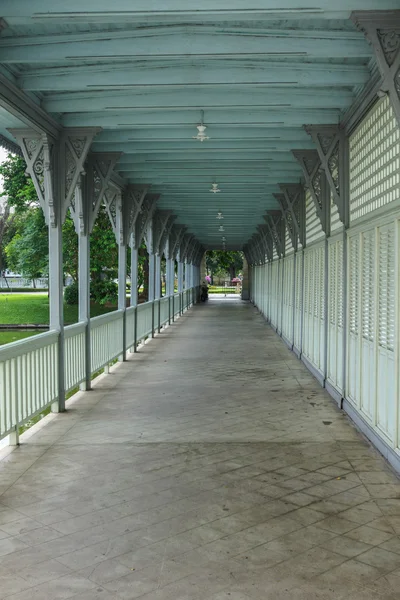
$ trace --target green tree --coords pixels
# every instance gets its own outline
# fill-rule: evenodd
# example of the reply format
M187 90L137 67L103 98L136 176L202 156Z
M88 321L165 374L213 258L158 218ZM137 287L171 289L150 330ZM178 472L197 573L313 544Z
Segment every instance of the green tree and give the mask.
M15 233L15 227L14 222L18 214L25 212L29 207L38 206L38 202L36 192L32 180L25 174L26 166L25 161L20 157L9 154L6 160L0 166L0 175L3 180L3 190L0 194L6 200L3 204L2 210L0 214L0 273L7 265L7 257L5 248Z
M37 196L32 179L26 173L26 163L22 157L9 154L4 162L0 164L0 174L3 179L3 191L0 196L7 198L8 206L14 208L16 213L25 212L28 208L39 205Z
M5 248L8 266L13 270L20 273L26 277L34 280L47 274L48 272L48 233L41 208L30 208L23 214L18 215L15 234Z
M8 200L0 217L0 259L3 251L5 260L0 264L0 268L4 268L5 264L10 268L32 278L36 278L46 273L48 268L48 232L32 180L26 173L26 164L22 157L10 155L0 166L0 174L4 180L2 196L6 196ZM90 270L93 289L101 290L101 282L105 282L104 289L108 288L106 284L117 277L118 269L118 248L106 209L101 206L91 235ZM72 218L68 213L63 226L63 249L64 273L70 275L75 282L78 278L78 239ZM139 249L138 268L138 290L142 285L147 291L148 283L148 255L144 241ZM14 212L9 211L14 207Z
M207 251L206 256L206 267L212 278L216 275L220 274L221 275L228 274L231 280L235 278L237 274L243 267L243 253L239 251L223 251L216 250L212 251Z

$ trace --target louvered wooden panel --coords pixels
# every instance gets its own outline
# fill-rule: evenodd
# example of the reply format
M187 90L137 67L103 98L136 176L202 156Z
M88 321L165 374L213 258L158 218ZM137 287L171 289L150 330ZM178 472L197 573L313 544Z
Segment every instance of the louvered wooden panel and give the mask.
M393 441L395 434L396 404L396 376L394 356L395 342L395 317L396 295L395 252L395 224L391 223L378 229L378 259L379 263L378 288L378 321L377 376L377 426L388 439Z
M361 332L362 336L361 347L361 410L367 419L374 424L375 418L375 406L374 402L375 398L376 373L375 368L375 304L376 300L375 295L376 276L375 269L375 229L362 232L361 291Z
M318 252L318 321L317 325L318 329L318 354L316 354L316 360L321 373L324 369L324 360L326 348L325 333L325 317L326 319L325 310L325 245L319 247Z
M343 242L341 238L339 239L330 240L328 251L329 260L328 287L329 300L328 305L328 349L327 372L328 380L332 386L341 393L343 390L343 279Z
M349 401L359 408L361 403L361 396L360 392L361 380L361 358L360 335L360 312L361 308L360 303L361 296L360 291L360 271L361 267L360 248L360 234L356 234L348 238L348 320L347 343L347 358L346 395Z
M277 283L276 288L277 310L277 323L276 325L278 333L281 334L282 328L282 291L283 265L283 261L284 260L280 259L277 264Z
M322 373L324 367L325 337L325 295L324 291L325 281L325 253L324 244L319 244L306 249L304 256L305 265L304 298L303 352L309 361Z
M293 269L294 263L294 256L290 255L284 259L284 286L283 305L282 328L282 333L289 342L293 343L293 279L294 273Z
M301 251L296 254L295 291L295 314L294 337L294 344L297 350L301 351L301 325L302 321L303 299L303 282L302 271L303 255Z
M375 299L374 289L375 281L375 271L374 267L375 255L375 234L374 230L370 230L362 234L362 264L361 268L362 284L362 303L361 307L362 315L362 337L366 340L372 342L374 341Z

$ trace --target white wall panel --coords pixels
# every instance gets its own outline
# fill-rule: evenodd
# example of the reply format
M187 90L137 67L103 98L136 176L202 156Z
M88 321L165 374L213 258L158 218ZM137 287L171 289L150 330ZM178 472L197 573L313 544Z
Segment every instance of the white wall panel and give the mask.
M400 455L400 424L399 271L400 187L400 130L387 97L377 102L355 130L349 141L350 169L350 228L344 233L337 208L330 198L330 236L327 243L309 191L305 193L306 233L306 247L293 254L287 230L285 259L279 260L275 251L273 263L254 269L260 273L254 277L257 298L261 298L264 289L263 308L271 323L305 358L320 375L326 375L329 386L345 397L347 409L362 418L379 438ZM328 281L325 299L326 276Z
M278 320L279 316L278 309L278 296L279 274L279 262L280 261L276 260L271 263L271 290L270 292L271 308L270 310L271 314L270 318L271 324L275 329L278 327Z
M303 297L303 252L301 251L296 253L295 285L295 295L294 318L294 347L301 353L302 325Z
M328 344L327 377L330 384L342 394L343 388L343 322L344 324L343 314L343 237L337 238L329 239L328 250Z
M347 396L367 422L392 446L398 446L397 422L399 408L398 385L398 351L399 337L397 332L398 322L398 253L399 249L398 232L400 215L380 219L374 226L366 224L362 229L349 232L348 282L349 290L348 319Z
M324 309L325 303L324 285L325 275L325 242L305 249L304 254L304 313L303 336L303 352L305 356L320 373L324 375L325 339L325 313Z
M282 321L282 335L291 343L293 343L293 305L294 297L293 299L294 285L294 255L290 255L284 259L283 275L284 279L283 284Z

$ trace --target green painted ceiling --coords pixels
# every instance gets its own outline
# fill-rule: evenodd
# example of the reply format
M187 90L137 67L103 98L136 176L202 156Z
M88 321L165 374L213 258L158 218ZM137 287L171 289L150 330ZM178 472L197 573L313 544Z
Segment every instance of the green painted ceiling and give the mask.
M224 234L229 248L241 248L255 231L266 210L278 207L273 193L278 191L278 183L298 182L302 172L291 153L292 149L314 148L302 125L338 123L368 80L375 65L371 48L349 19L351 10L399 9L399 0L232 0L199 0L196 4L185 0L70 0L62 3L51 0L2 0L0 4L3 27L0 36L0 71L64 126L101 126L102 130L93 143L93 151L122 151L117 170L128 182L151 184L151 191L160 195L158 208L173 210L178 220L207 248L219 248ZM0 112L0 133L10 136L5 128L19 126L15 119ZM194 141L202 110L209 141ZM209 192L214 180L222 191L216 195ZM223 211L223 222L216 219L218 210ZM225 232L218 231L222 222Z

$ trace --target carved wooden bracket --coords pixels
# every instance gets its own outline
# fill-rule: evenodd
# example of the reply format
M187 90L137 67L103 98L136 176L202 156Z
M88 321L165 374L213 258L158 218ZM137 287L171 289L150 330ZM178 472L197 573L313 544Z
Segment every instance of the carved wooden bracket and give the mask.
M171 229L169 242L168 249L168 258L176 260L179 250L182 239L186 232L186 227L181 225L175 225L174 223Z
M132 232L132 244L133 248L138 249L140 246L143 239L144 239L150 223L154 212L156 209L156 205L159 195L155 194L147 194L143 200L139 214L136 219Z
M56 139L47 134L38 132L32 129L10 129L22 151L27 166L27 170L32 179L48 226L54 226L63 222L68 208L74 201L76 185L85 171L84 165L93 139L101 129L96 127L70 128L62 130L60 136Z
M285 221L281 211L269 210L264 217L266 222L270 229L271 234L275 247L278 257L280 258L284 255L285 245Z
M265 255L269 261L273 261L273 239L272 239L269 227L265 224L257 225L257 229L261 237L263 243L264 251L263 253L265 261Z
M87 235L92 231L100 206L104 199L109 186L110 178L116 163L121 153L89 153L88 157L85 164L85 172L78 179L74 197L71 199L70 212L74 221L76 233Z
M324 170L317 150L293 150L292 154L300 164L303 170L306 186L309 190L315 206L316 212L321 224L323 231L327 234L329 223L329 204L326 193L326 180Z
M190 245L193 241L193 237L194 238L193 234L184 234L181 241L179 251L179 260L180 262L184 262L186 260Z
M287 209L286 213L290 219L289 214L291 215L292 227L296 242L293 246L297 250L297 240L299 240L302 245L305 245L305 206L304 187L301 183L296 184L279 184L279 186L285 199Z
M349 165L348 140L344 131L337 125L310 125L304 127L314 141L321 162L321 166L324 170L326 179L332 195L333 201L338 209L340 219L345 226L349 224L348 211L349 179ZM330 217L330 210L327 216Z
M381 91L388 94L390 100L400 126L400 8L399 10L377 11L356 11L352 13L351 18L357 27L362 31L373 48L378 66L383 79L381 87Z

